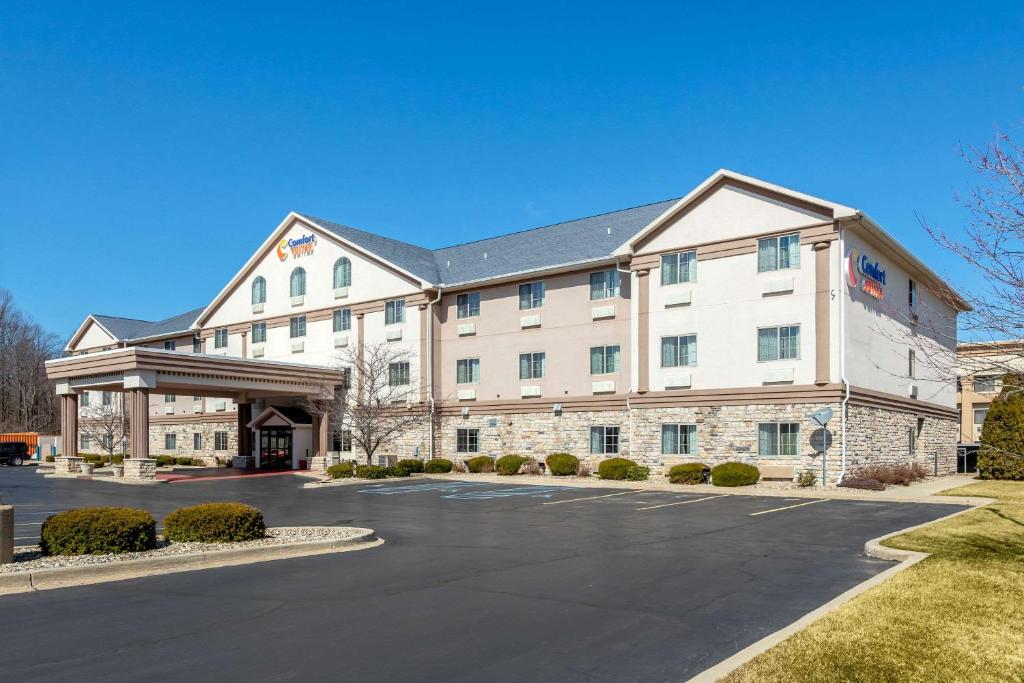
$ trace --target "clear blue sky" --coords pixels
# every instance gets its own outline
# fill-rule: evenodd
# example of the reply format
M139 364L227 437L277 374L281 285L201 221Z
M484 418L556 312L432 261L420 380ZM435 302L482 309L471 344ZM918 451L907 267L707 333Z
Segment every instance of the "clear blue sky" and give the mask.
M951 198L973 179L956 152L958 143L985 144L997 126L1024 140L1024 3L879 3L768 5L520 2L503 6L438 3L242 3L218 10L206 4L12 2L0 4L0 234L5 245L0 281L32 315L57 334L68 336L88 312L157 319L206 304L289 210L303 211L429 246L445 245L682 195L718 167L726 167L863 209L941 272L957 277L958 266L928 242L913 214L955 227L962 218Z

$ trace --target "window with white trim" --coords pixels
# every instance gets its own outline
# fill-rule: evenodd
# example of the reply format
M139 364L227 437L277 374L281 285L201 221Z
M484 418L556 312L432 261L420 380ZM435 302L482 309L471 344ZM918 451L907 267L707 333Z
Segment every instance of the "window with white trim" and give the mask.
M908 377L911 379L916 379L916 354L915 350L911 349L908 352Z
M227 328L220 328L215 330L214 339L214 348L220 349L228 347L228 332Z
M596 454L613 455L619 453L619 444L620 428L617 426L594 426L590 428L591 453Z
M339 452L352 452L352 432L349 430L343 430L340 434L336 433L333 437L332 444L332 450Z
M758 328L758 346L757 350L759 362L800 359L800 325L795 325L775 327Z
M219 431L214 433L214 450L219 451L224 451L228 450L228 432L224 431Z
M695 334L688 335L661 337L661 366L667 368L693 366L697 365L697 338Z
M800 234L790 234L776 237L763 238L758 240L758 272L766 272L785 269L800 268Z
M84 390L80 395L79 402L81 408L88 408L90 405L90 392Z
M176 340L168 340L164 342L164 350L169 350L173 351L176 350Z
M519 380L542 379L545 373L546 355L544 352L527 353L519 354Z
M112 406L112 392L105 391L101 393L101 402L103 406Z
M351 286L351 261L346 257L341 257L334 263L333 274L333 285L335 289L343 288Z
M519 306L520 310L528 310L543 307L545 298L545 286L543 281L519 284Z
M172 433L166 433L164 436L164 449L172 451L176 449L176 434Z
M981 431L989 410L989 404L975 404L972 406L972 410L974 437L974 441L976 442L980 441Z
M410 362L397 362L389 364L389 386L393 387L406 386L411 384L410 375Z
M600 300L618 297L620 293L620 273L614 269L590 273L590 300Z
M457 440L456 449L458 453L479 453L479 429L471 428L461 428L457 430Z
M973 390L977 393L995 393L999 391L1000 377L997 375L980 375L973 378Z
M800 430L799 423L780 422L758 423L758 454L762 456L798 456Z
M172 394L165 394L164 397L165 403L174 403L176 400L176 395Z
M697 424L663 424L661 428L661 452L665 455L695 455L697 451Z
M264 277L258 276L253 280L251 288L251 302L253 305L264 304L266 301L266 281Z
M351 331L351 308L340 309L334 310L332 318L333 332Z
M621 363L620 345L608 345L606 346L598 346L590 348L591 369L591 375L608 374L619 372Z
M304 296L306 293L306 272L302 267L297 267L292 272L290 276L290 296L293 297Z
M267 331L266 322L257 322L251 324L251 335L252 343L255 344L265 343Z
M480 316L480 292L470 292L457 295L457 319L463 319Z
M385 324L388 325L405 322L405 299L387 301L385 304Z
M193 451L200 451L202 448L202 434L196 431L193 435Z
M91 444L91 436L83 433L80 437L80 450L85 451L89 451Z
M667 285L696 282L696 267L697 261L695 249L682 252L662 255L661 262L661 285Z
M298 316L290 318L290 338L300 338L306 336L306 316Z
M467 359L461 359L457 360L457 384L478 383L480 380L480 362L479 358L469 358Z

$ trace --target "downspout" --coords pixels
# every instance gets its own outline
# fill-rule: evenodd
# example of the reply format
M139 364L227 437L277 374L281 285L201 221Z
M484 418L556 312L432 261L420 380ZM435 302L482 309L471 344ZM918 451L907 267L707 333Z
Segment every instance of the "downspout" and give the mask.
M626 397L627 414L629 418L631 427L632 427L632 411L630 401L630 394L632 391L632 378L631 381L631 386L627 388ZM631 277L632 271L629 269L623 270L620 263L618 255L615 258L615 270L620 273L625 273L630 279L630 287L632 291L632 282Z
M844 392L841 407L841 469L837 482L837 486L841 484L845 476L847 463L847 424L848 404L850 397L850 386L846 374L846 336L845 331L846 323L845 304L847 293L847 275L844 269L845 251L843 222L839 222L839 247L838 251L839 265L838 271L839 275L840 311L840 358L841 380Z
M429 442L428 447L429 459L433 460L435 455L434 438L435 405L433 379L434 360L433 309L434 305L440 302L442 295L443 287L438 286L437 298L428 302L428 317L427 321L428 327L427 333L428 349L428 395L427 399L429 404Z

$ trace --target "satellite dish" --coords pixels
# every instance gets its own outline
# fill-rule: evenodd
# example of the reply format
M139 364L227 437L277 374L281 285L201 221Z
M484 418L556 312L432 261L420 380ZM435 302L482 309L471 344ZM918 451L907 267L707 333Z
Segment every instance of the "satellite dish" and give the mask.
M810 415L810 419L815 423L823 427L827 424L834 414L833 409L826 407Z

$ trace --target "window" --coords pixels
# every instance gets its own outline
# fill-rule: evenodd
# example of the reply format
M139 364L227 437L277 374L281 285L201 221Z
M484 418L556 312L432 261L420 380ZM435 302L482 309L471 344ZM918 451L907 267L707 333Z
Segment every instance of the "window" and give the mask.
M912 349L908 351L908 376L911 380L916 378L916 355L915 350Z
M89 435L84 434L80 436L80 449L84 451L89 451L91 444L91 439Z
M672 367L695 366L697 362L696 349L696 335L685 335L679 336L663 337L661 341L661 367Z
M101 449L109 451L112 450L112 445L113 443L111 434L104 434L100 436L100 445Z
M800 325L789 326L762 328L758 329L758 362L766 361L800 359Z
M916 290L916 282L912 279L908 279L908 304L911 309L915 309L917 301Z
M800 234L793 234L762 239L758 240L758 272L765 272L783 269L798 268L800 264Z
M215 330L214 341L214 347L218 349L221 348L226 348L228 344L228 330L224 327L219 329Z
M590 351L591 363L591 374L608 374L618 372L620 368L620 345L610 345L604 346L591 347Z
M306 273L304 269L300 267L293 269L290 278L290 296L293 297L304 296L306 293Z
M978 393L994 393L998 391L999 377L995 375L990 375L988 376L976 376L973 381L974 391Z
M351 330L351 309L347 308L335 310L333 313L333 332L339 332Z
M479 292L472 292L457 295L457 318L461 319L479 316L480 308L480 296Z
M661 285L669 285L681 283L696 282L696 251L692 250L679 253L662 255L661 264Z
M344 430L339 434L334 434L332 441L332 450L339 452L352 452L352 434L350 430Z
M306 316L297 316L290 319L290 337L293 338L306 337Z
M797 456L799 448L799 423L759 423L758 428L758 454L762 456Z
M252 323L251 328L251 336L253 344L265 343L266 341L267 331L266 322L259 322L257 323Z
M980 441L980 438L983 424L987 416L989 408L988 404L982 405L975 404L973 408L973 418L974 440L976 442Z
M343 288L351 286L351 261L346 257L341 257L335 262L333 272L333 285L335 289Z
M84 408L88 408L90 405L90 395L88 391L83 391L80 395L80 407Z
M168 433L164 435L164 450L176 450L176 434Z
M461 359L457 360L457 383L461 384L472 383L478 383L480 379L480 362L478 358L473 358L469 359Z
M193 451L200 451L202 447L202 437L201 433L193 433Z
M535 379L543 379L545 372L546 353L542 352L535 353L525 353L519 355L519 377L522 380Z
M385 323L387 325L405 322L405 299L385 302Z
M619 454L619 432L620 428L616 426L599 426L590 428L591 454Z
M193 337L193 353L202 353L202 341L200 337Z
M253 280L251 290L251 302L253 305L264 304L266 301L266 280L261 275Z
M165 394L164 399L166 404L167 403L174 403L176 400L176 395L170 394Z
M697 426L693 424L663 424L661 434L661 453L667 455L694 455L698 452L696 442L697 436Z
M410 364L406 362L389 363L389 386L395 387L402 386L406 386L411 384L410 377Z
M544 282L537 282L522 284L519 287L519 306L520 310L527 310L541 307L544 305L545 291Z
M169 340L164 342L164 349L173 351L176 350L176 340Z
M101 401L103 406L112 406L112 393L108 391L101 392Z
M917 453L917 429L915 425L907 428L908 440L908 454L912 456Z
M348 367L342 368L342 381L341 388L346 390L351 388L351 382L352 368Z
M479 453L479 429L457 429L457 453Z
M218 451L224 451L228 450L228 432L220 431L214 433L214 449Z
M590 274L590 300L599 300L618 297L620 293L620 273L616 270L608 270Z

